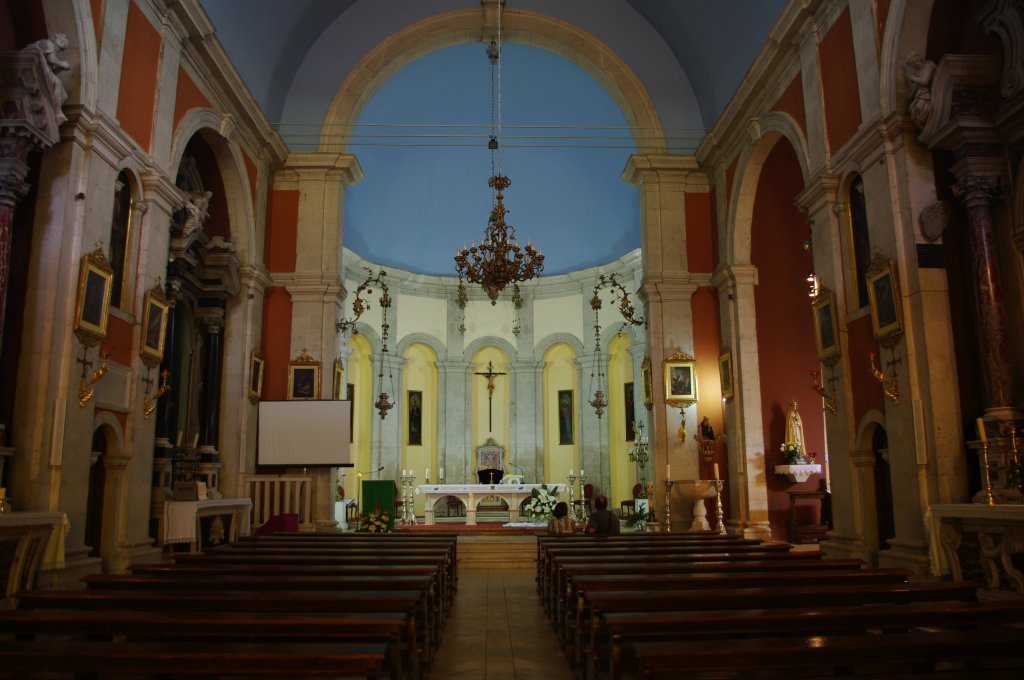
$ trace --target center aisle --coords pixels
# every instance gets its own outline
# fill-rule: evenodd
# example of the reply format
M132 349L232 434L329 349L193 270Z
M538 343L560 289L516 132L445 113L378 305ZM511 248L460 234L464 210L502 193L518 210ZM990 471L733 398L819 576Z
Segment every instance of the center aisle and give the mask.
M459 569L459 590L429 677L449 680L572 680L573 675L537 596L534 569Z

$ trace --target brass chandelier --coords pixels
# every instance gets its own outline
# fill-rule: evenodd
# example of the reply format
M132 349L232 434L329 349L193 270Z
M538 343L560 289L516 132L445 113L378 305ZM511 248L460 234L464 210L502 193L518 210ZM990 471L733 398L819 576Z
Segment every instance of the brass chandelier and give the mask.
M514 226L505 223L506 209L503 203L503 193L511 184L510 178L502 174L500 142L501 134L501 22L503 2L497 2L497 38L490 43L487 53L491 66L491 137L488 144L491 153L492 175L487 182L493 193L493 203L487 226L480 244L472 243L457 250L455 257L456 269L459 276L480 285L485 291L494 306L499 294L507 285L532 279L543 270L544 255L529 240L525 247L520 246L516 238Z

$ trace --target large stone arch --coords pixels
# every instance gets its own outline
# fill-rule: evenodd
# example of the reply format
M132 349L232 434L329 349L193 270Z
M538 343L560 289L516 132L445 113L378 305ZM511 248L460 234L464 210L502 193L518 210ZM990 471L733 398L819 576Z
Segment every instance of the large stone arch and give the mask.
M494 336L484 336L476 339L466 346L463 354L467 361L471 362L474 355L482 349L488 347L493 347L504 353L508 357L509 361L515 361L518 356L518 352L514 346L505 339ZM473 367L468 366L467 372Z
M48 35L51 37L57 33L64 33L68 38L70 46L59 56L71 65L70 74L63 79L68 96L63 106L80 105L95 112L98 93L98 53L93 18L93 4L88 0L73 0L69 3L65 0L43 0L43 9Z
M448 360L447 347L436 337L426 333L418 332L406 335L399 341L396 347L396 354L399 356L404 356L406 350L413 344L422 344L431 348L435 355L437 363Z
M258 248L255 230L255 217L254 200L248 178L244 155L237 144L223 135L223 131L231 128L230 118L211 109L194 109L183 117L175 131L167 166L172 169L179 167L187 145L195 135L200 135L214 154L225 191L232 238L240 264L256 264L262 260L262 248Z
M756 120L750 129L756 134L753 142L741 153L737 166L736 177L729 203L726 242L726 262L733 264L751 264L752 227L754 204L761 178L761 170L769 155L779 141L785 139L791 146L799 162L805 186L809 178L810 156L807 142L796 121L788 114L773 112Z
M665 142L660 120L651 97L634 71L609 47L593 35L567 22L545 15L525 10L505 9L503 13L502 40L522 43L549 50L577 65L595 78L618 104L634 134L637 147L645 153L665 153ZM479 41L488 28L482 24L482 11L478 8L442 13L417 22L389 36L359 61L336 92L328 108L320 138L319 151L337 153L346 150L349 133L359 114L379 87L404 66L424 55L447 46Z
M584 355L584 346L581 340L574 335L567 333L556 333L544 337L536 343L534 352L536 357L544 357L551 348L559 344L567 344L574 352L577 357Z
M880 105L883 116L891 112L907 112L906 99L909 89L903 68L906 57L910 52L916 51L922 55L926 53L928 33L931 23L934 0L894 0L890 5L881 47L880 64Z

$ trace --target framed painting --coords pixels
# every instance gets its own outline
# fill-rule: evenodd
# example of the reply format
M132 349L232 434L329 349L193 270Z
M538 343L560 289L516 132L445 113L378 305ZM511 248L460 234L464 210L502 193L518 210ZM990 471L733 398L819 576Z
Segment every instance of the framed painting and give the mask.
M664 363L664 373L666 400L667 403L697 402L697 378L695 370L695 360L690 356L684 353L676 353L669 357Z
M253 351L250 355L250 375L248 395L251 402L256 403L261 399L263 382L264 368L264 360L260 353Z
M345 386L343 378L344 374L342 362L339 360L335 360L334 365L332 387L332 398L335 400L343 400L343 390Z
M321 367L320 362L315 360L305 352L289 364L288 393L288 400L314 400L319 399L320 371Z
M93 344L106 338L110 302L113 284L113 271L101 249L84 255L81 262L75 321L75 333L84 344Z
M636 417L635 409L634 382L628 382L623 385L624 407L624 419L625 441L635 441L635 433L633 428L633 424Z
M422 417L423 397L421 391L411 390L407 390L408 410L408 433L407 437L408 445L413 446L422 446Z
M572 390L559 390L557 395L558 405L558 421L559 445L572 445L574 442L574 399Z
M722 398L727 399L732 398L734 394L733 381L732 359L730 350L726 349L719 356L720 379Z
M159 364L162 360L164 353L169 307L169 302L160 289L156 287L147 291L145 295L142 324L142 336L140 346L140 355L146 364L152 366Z
M818 355L819 360L824 362L840 356L840 348L838 342L839 335L834 292L823 287L812 303L812 310Z
M643 405L650 411L653 406L653 393L652 370L652 365L649 357L644 357L641 367Z
M355 385L352 383L346 383L346 392L345 399L349 401L350 405L350 421L351 425L350 430L350 443L354 443L354 431L356 427L356 423L354 407L355 403Z
M874 337L879 340L888 337L902 334L903 329L895 267L891 260L877 256L866 273L866 277Z

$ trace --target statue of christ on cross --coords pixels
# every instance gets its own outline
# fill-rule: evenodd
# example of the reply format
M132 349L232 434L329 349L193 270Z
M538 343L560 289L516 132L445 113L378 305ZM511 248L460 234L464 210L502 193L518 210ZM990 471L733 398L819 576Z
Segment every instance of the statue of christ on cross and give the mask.
M492 430L492 410L493 394L495 386L494 381L496 376L506 375L506 372L495 372L493 369L493 363L489 360L486 372L475 372L475 375L483 376L487 379L488 399L488 428L489 434Z

